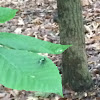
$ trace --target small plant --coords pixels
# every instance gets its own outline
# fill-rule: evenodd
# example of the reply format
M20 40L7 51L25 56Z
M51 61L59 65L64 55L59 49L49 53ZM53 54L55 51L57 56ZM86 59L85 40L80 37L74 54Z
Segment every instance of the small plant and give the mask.
M62 89L62 84L61 77L58 70L56 65L48 58L44 56L39 55L39 53L59 54L61 53L69 47L72 45L66 45L56 44L40 40L33 37L28 36L20 35L9 33L1 32L0 35L0 77L0 83L9 88L20 90L32 91L36 91L48 93L55 93L59 95L63 96ZM8 8L0 7L0 23L4 23L4 22L8 21L13 18L18 10Z

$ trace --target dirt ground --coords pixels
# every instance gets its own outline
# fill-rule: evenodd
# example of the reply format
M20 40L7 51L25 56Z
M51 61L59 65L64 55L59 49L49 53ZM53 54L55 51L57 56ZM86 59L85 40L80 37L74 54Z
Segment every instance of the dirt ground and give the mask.
M100 100L100 0L80 0L82 1L83 13L83 17L85 32L86 54L87 52L88 64L89 72L90 72L94 83L94 87L91 89L82 93L77 93L73 91L69 91L69 90L65 88L63 89L64 97L64 98L58 97L60 96L54 94L46 95L42 96L44 97L39 97L37 93L29 91L20 91L9 89L1 85L0 86L0 100ZM53 43L60 43L59 32L59 26L57 22L57 4L56 0L0 0L0 6L3 7L8 7L19 10L16 15L12 20L0 25L0 32L8 32L17 34L21 34L31 36L45 41L49 41ZM57 65L59 70L61 71L60 66L61 68L61 55L56 55L44 54L47 56L51 59L52 59L55 64Z

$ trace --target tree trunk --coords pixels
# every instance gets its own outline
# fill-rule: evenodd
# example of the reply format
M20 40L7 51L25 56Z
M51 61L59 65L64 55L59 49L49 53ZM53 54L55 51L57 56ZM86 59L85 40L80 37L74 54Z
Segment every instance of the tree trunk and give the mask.
M71 88L76 91L82 91L86 89L90 88L90 87L92 83L91 77L89 71L88 73L88 68L86 55L85 50L85 39L83 27L82 14L81 6L80 1L81 0L57 0L58 10L59 23L60 31L60 38L61 44L67 45L72 44L72 47L71 47L64 52L62 57L63 75L63 85L65 85L67 83L70 87Z

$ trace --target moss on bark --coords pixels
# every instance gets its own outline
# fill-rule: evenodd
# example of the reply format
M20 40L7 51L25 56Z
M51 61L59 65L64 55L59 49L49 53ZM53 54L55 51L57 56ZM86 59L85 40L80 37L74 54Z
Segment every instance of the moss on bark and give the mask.
M66 50L63 54L62 60L63 72L63 85L67 83L73 90L78 91L82 91L87 89L91 87L92 82L90 74L88 71L87 59L85 51L85 37L83 25L82 12L81 7L80 0L57 0L58 10L59 23L60 31L60 36L61 44L72 44L73 46Z

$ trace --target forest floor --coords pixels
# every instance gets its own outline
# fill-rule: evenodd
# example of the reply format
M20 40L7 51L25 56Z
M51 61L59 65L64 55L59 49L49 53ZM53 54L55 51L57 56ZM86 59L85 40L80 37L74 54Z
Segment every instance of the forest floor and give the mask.
M77 93L73 91L69 90L65 88L63 89L64 97L64 98L59 97L59 96L54 94L50 94L49 97L40 97L34 92L28 91L20 91L9 89L1 85L0 86L0 100L100 100L100 0L82 0L83 12L81 13L83 13L85 33L86 53L87 53L88 63L89 72L90 72L94 83L94 87L91 89L87 91L85 91L81 93ZM45 41L49 41L53 43L60 43L59 32L59 27L57 21L57 4L56 0L0 0L0 6L4 7L8 7L19 10L17 14L12 20L0 25L0 32L8 32L17 34L21 34L31 36ZM59 70L61 71L60 67L61 65L61 55L51 55L46 54L49 58L53 60L53 62L57 65Z

